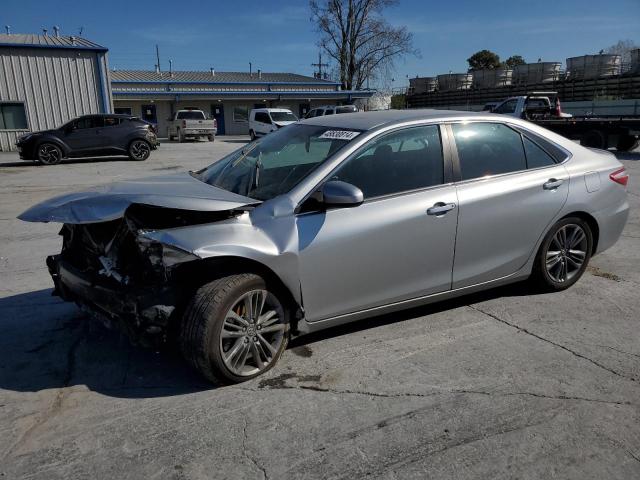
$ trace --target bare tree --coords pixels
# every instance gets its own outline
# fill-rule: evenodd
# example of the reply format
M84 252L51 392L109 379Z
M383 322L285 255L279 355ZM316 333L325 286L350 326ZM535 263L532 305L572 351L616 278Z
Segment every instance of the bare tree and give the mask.
M631 40L627 39L628 40L620 40L615 44L611 46L606 48L603 53L614 54L620 55L622 63L629 63L631 60L631 51L640 47Z
M312 14L311 20L315 23L320 36L319 46L337 63L340 81L344 89L361 89L368 79L373 80L388 73L397 59L408 54L418 55L418 51L413 46L413 35L404 27L394 27L383 18L382 13L385 8L397 3L397 0L309 0Z

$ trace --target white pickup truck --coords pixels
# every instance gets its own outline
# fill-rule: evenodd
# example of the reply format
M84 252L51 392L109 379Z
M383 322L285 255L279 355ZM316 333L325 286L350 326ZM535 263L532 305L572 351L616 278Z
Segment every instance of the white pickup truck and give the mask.
M217 130L216 119L207 119L206 114L201 110L189 109L187 110L179 110L169 119L168 130L168 136L169 140L176 138L178 142L182 142L187 138L197 138L206 137L210 141L214 141Z

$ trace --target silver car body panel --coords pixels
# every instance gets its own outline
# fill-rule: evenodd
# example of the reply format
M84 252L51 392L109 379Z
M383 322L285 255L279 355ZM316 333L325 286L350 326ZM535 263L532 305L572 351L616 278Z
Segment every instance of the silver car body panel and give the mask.
M192 253L201 258L232 257L248 258L267 267L279 277L303 310L305 316L298 322L298 330L304 333L378 314L444 299L523 279L531 273L536 253L548 229L559 219L571 213L583 212L598 222L599 237L597 253L610 247L619 237L628 215L626 189L610 180L607 175L622 166L613 155L584 148L565 138L522 120L493 114L428 110L411 110L361 113L316 117L300 123L337 128L364 130L356 138L313 171L287 194L262 203L201 184L203 189L213 189L209 198L205 194L186 200L167 189L164 202L175 209L187 201L194 208L210 210L256 207L241 215L213 223L144 232L147 237ZM530 131L547 139L567 151L567 158L562 163L547 167L454 183L367 201L355 208L338 208L323 212L297 213L300 204L323 183L337 167L370 140L388 131L418 125L460 122L485 121L502 123ZM53 208L67 202L54 199L53 203L45 202L23 214L29 220L91 222L101 215L77 211L64 215ZM428 216L425 211L437 202L455 203L457 207L441 217ZM545 190L542 185L550 179L563 180L556 190ZM594 185L594 176L599 177L599 188L586 188ZM100 194L91 197L98 209ZM101 196L109 203L112 197L107 193Z

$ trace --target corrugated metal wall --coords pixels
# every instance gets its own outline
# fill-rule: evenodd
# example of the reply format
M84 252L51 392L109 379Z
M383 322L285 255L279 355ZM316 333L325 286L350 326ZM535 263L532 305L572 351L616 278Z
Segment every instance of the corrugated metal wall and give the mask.
M0 102L13 101L24 102L29 130L34 131L54 128L73 118L85 114L104 112L98 61L102 62L103 77L101 82L108 82L106 56L93 51L25 48L4 48L0 49ZM15 141L24 131L0 130L0 151L13 150ZM106 102L110 103L110 87L106 83ZM106 105L106 110L110 111L110 106Z

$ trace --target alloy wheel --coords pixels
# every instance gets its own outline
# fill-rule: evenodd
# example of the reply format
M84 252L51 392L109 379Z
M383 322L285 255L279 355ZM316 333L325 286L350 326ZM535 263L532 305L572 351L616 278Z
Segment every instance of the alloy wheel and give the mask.
M286 327L283 308L275 296L265 290L253 290L241 296L227 313L224 320L220 337L220 346L222 358L225 365L235 376L249 376L266 370L275 360L285 339Z
M38 160L42 163L48 165L58 164L61 160L62 154L59 148L54 145L50 144L41 144L38 149Z
M150 148L148 144L144 141L139 140L132 143L130 148L130 152L133 158L137 160L144 160L149 156L150 152Z
M545 264L547 273L555 282L562 283L569 281L582 270L587 254L588 244L587 236L583 228L575 224L568 224L563 226L556 232L551 241L547 250Z

